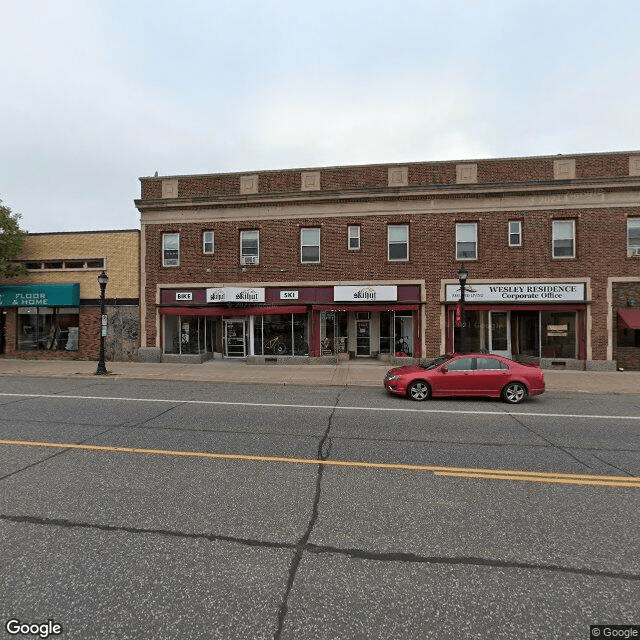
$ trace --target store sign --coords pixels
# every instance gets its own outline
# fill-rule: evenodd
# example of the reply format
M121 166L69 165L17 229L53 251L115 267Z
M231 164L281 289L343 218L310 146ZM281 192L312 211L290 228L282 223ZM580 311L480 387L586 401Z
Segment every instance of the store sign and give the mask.
M249 287L244 288L234 287L220 287L218 288L210 288L206 289L206 300L211 303L232 302L265 302L265 289Z
M176 291L175 296L176 301L192 301L193 299L193 293L191 292L177 292Z
M496 302L560 302L585 301L585 283L547 283L531 282L533 283L501 284L465 284L465 301L471 303ZM447 284L445 290L446 302L456 302L460 300L460 284Z
M366 302L389 301L397 301L397 286L393 285L360 285L358 286L334 286L334 301L339 302Z
M42 285L38 284L26 285L0 285L0 307L50 307L67 306L78 307L80 300L80 287L78 283L58 284Z
M280 299L283 300L297 300L300 293L296 290L291 290L283 291L285 290L281 291L280 292Z

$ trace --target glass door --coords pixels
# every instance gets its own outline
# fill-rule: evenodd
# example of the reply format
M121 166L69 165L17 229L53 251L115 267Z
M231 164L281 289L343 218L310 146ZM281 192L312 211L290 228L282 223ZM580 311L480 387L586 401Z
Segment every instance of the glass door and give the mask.
M506 311L491 311L489 319L490 352L499 355L506 357L511 357L510 312Z
M243 319L239 320L236 319L232 320L224 320L224 353L225 357L246 357L246 352L245 329L246 321Z
M357 313L356 322L356 356L371 356L371 351L370 345L371 339L371 322L369 312L364 313Z

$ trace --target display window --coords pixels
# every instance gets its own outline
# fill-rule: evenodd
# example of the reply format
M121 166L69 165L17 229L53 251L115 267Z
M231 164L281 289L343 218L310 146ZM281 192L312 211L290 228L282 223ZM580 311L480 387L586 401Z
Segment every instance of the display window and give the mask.
M348 352L348 313L337 311L323 311L320 315L321 343L321 355L335 355Z
M54 350L77 351L79 336L79 309L75 307L17 307L17 350L21 351L40 350Z
M255 355L306 356L309 352L308 329L308 314L275 314L256 317L254 324L254 347Z
M379 352L385 354L393 353L399 357L408 357L412 356L414 351L413 344L413 314L409 312L380 311L379 330Z
M576 324L576 312L565 313L561 312L558 313L545 311L541 313L541 356L547 358L577 358Z
M532 357L578 359L578 348L577 315L576 311L466 310L465 327L457 327L452 321L454 338L454 352L491 352L510 357L514 355ZM451 319L455 312L451 312Z
M206 353L211 353L215 351L215 339L216 333L215 326L216 318L199 316L174 316L164 315L164 354L190 354L194 355Z

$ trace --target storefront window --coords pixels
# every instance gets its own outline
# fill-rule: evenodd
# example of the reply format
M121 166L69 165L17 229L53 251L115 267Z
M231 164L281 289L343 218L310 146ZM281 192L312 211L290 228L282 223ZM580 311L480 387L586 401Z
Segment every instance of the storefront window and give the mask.
M164 339L163 343L164 349L164 353L169 354L180 354L180 342L179 338L180 332L180 317L176 316L164 315Z
M17 350L56 350L77 351L79 335L79 309L75 307L19 307L17 315Z
M626 329L618 328L617 333L617 347L640 347L640 330Z
M308 354L309 350L308 343L308 314L279 314L262 316L261 331L256 330L260 325L260 319L256 319L254 330L254 347L256 355L276 355L280 356L289 355L303 356ZM255 340L256 335L260 335L261 340Z
M210 353L215 350L215 319L201 316L176 316L164 315L164 354L193 354Z
M396 355L403 356L413 356L413 315L409 312L402 313L394 313L395 349Z
M382 311L380 314L380 328L379 353L389 354L392 351L391 346L393 342L393 332L394 327L393 320L393 312L389 311Z
M576 312L569 313L541 312L541 356L544 358L577 358L576 323Z
M327 311L321 313L321 355L334 355L348 352L348 312Z
M488 338L489 330L488 326L489 320L487 311L467 310L465 314L464 340L465 344L462 344L463 332L461 327L454 327L454 351L459 353L466 352L479 352L488 351Z

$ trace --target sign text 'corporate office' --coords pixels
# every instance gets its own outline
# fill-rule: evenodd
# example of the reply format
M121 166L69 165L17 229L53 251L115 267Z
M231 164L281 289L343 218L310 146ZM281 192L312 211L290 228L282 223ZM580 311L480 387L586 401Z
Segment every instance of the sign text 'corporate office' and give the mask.
M515 283L513 284L465 284L465 302L558 302L585 301L585 283ZM457 302L460 298L460 284L447 284L446 289L446 302Z

